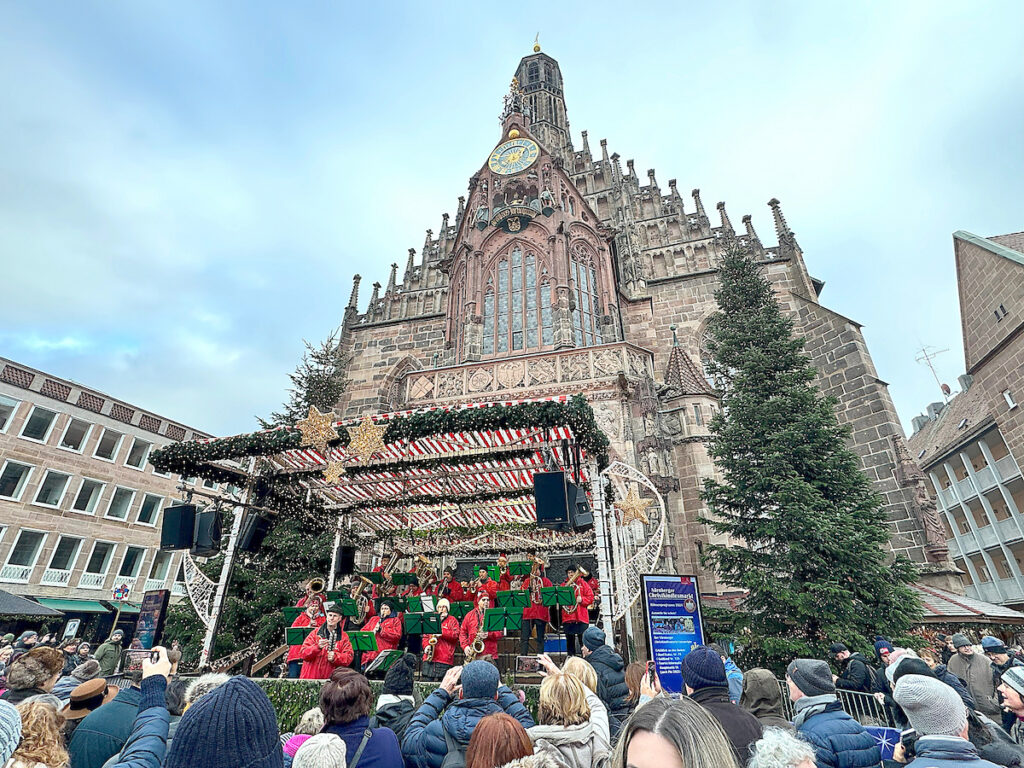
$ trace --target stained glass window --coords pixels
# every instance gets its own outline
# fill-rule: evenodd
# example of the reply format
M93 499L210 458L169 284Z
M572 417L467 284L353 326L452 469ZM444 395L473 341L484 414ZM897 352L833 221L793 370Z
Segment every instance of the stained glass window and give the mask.
M549 284L539 289L537 280L538 260L535 255L516 247L503 259L499 262L489 283L493 288L489 289L484 299L483 330L484 337L482 355L491 355L511 351L520 351L538 348L542 344L551 344L552 329ZM547 299L537 293L546 290ZM541 329L541 339L537 337Z
M573 329L576 346L590 346L603 343L600 325L600 306L599 302L596 270L585 252L576 248L571 266L571 273L576 289L576 307L573 312Z
M485 295L484 302L483 325L483 346L482 353L486 356L494 353L494 339L495 319L494 315L495 307L495 298L493 289L488 289Z

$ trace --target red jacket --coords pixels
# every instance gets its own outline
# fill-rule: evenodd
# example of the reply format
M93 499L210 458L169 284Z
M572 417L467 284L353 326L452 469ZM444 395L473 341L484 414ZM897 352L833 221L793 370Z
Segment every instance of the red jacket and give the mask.
M441 633L434 649L433 658L434 663L449 664L454 664L454 656L460 637L461 628L458 619L450 614L442 620ZM423 640L424 655L422 660L427 661L426 651L430 639L434 635L424 635Z
M333 648L323 649L319 647L319 641L318 630L312 630L301 647L301 656L304 661L299 679L328 679L336 668L350 664L355 656L347 633L342 632L339 641L335 642ZM332 649L334 653L333 660L329 659L329 653Z
M600 597L600 584L599 580L595 577L590 577L587 581L587 583L590 587L594 596L595 602L598 602Z
M363 652L362 661L364 665L376 659L381 651L397 649L403 633L401 619L396 616L390 616L382 622L379 616L373 616L363 627L361 631L376 632L378 651L374 652ZM379 626L381 631L376 631Z
M507 570L503 572L501 572L498 584L497 591L508 591L512 589L511 582L513 578ZM493 604L492 607L496 607Z
M579 599L575 610L569 611L562 609L562 622L580 622L585 624L589 624L589 616L587 607L593 603L594 599L594 595L591 589L587 583L581 579L577 579L573 586L576 588ZM562 586L566 586L568 582L563 582Z
M465 601L464 591L460 583L453 579L443 591L439 583L434 590L434 593L440 597L448 599L451 603Z
M545 606L541 603L533 603L531 597L531 604L527 607L523 609L523 620L537 620L550 621L550 608ZM543 586L548 587L553 586L551 580L546 577L541 577Z
M464 649L471 645L474 640L483 620L483 614L477 609L466 614L461 626L459 641L460 647ZM500 631L486 633L484 641L484 650L483 655L489 655L496 660L498 653L498 641L504 634Z
M296 628L311 627L311 620L307 613L303 611L294 621L290 627ZM291 645L285 662L302 659L301 650L303 644ZM318 617L315 621L315 627L318 628L326 621L323 617Z
M485 592L490 598L489 608L497 607L496 600L496 596L498 589L498 582L492 579L490 579L476 591L473 596L474 607L478 606L479 602L479 596Z

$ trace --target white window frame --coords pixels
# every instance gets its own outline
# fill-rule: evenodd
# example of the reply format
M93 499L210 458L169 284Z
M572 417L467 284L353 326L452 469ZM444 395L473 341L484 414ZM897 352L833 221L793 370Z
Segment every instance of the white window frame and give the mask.
M140 525L148 527L155 527L160 516L164 504L166 500L163 495L147 492L141 490L142 496L135 522ZM158 499L155 513L151 522L146 522L141 520L141 513L147 497L152 497Z
M71 560L68 568L55 570L65 570L73 572L86 542L86 538L82 536L78 536L70 534L60 533L58 539L50 556L50 560L46 568L48 570L53 569L53 559L59 546L61 539L66 537L78 540L78 546Z
M130 469L137 471L144 472L147 464L149 456L155 446L151 441L135 436L133 438L132 445L129 449L125 457L124 466ZM135 445L139 441L147 443L149 446L143 455L141 464L138 466L133 465L128 462Z
M91 434L92 428L96 425L83 419L79 419L70 415L68 421L56 446L61 450L77 454L82 454ZM87 428L83 437L81 445L78 450L63 445L64 440L70 427L76 421L86 424Z
M115 581L121 579L132 579L137 581L144 570L144 566L148 550L148 548L133 544L126 544L122 557L122 561L116 570ZM133 575L124 575L120 573L129 552L131 549L137 549L142 551L138 561L137 572Z
M174 561L174 553L169 551L164 551L156 549L151 560L148 574L146 580L158 580L165 585L171 572L171 567ZM156 565L159 559L161 554L166 556L166 560L167 566L165 574L159 579L153 575L153 569Z
M72 513L88 516L96 516L96 509L100 506L107 483L97 478L87 476L83 476L82 481L69 508ZM75 509L74 504L81 492L85 482L99 483L99 491L94 505L91 511Z
M62 415L57 411L34 403L32 408L22 425L19 435L21 439L38 444L47 444L60 415ZM44 410L53 413L54 417L51 421L43 438L39 439L26 436L23 433L29 424L36 409Z
M7 399L12 400L14 404L11 415L7 423L0 427L0 434L3 434L7 432L14 421L21 406L24 401L6 394L0 393L0 397Z
M4 562L4 568L11 564L10 560L21 534L25 531L42 534L38 549L35 553L32 563L27 566L29 570L29 577L23 581L21 580L3 580L9 583L28 583L31 579L31 575L38 564L39 559L47 543L49 531L24 527L19 529L18 536L11 545Z
M0 499L19 502L22 498L26 490L30 485L34 471L37 467L22 461L11 459L7 459L0 468L0 476L9 464L12 463L28 467L29 471L25 478L23 485L16 496L12 497L4 496L0 496Z
M103 515L103 518L128 523L132 509L138 490L125 486L115 485L107 505L107 508ZM125 511L125 516L122 518L110 515L110 507L116 497L118 490L123 490L131 492L131 496Z
M104 427L93 451L92 457L98 460L110 463L115 463L120 450L121 445L124 439L125 435L117 430L110 427ZM98 455L98 450L103 440L104 433L109 430L119 435L117 443L112 454L111 458L105 458Z
M72 474L51 468L47 468L42 479L36 489L36 492L31 503L32 505L48 509L59 509L61 506L69 488L72 482L73 476ZM64 475L67 479L56 504L48 504L37 501L38 495L50 473L54 473L60 475Z
M102 589L106 581L110 574L110 564L116 559L117 542L99 539L95 539L83 566L82 573L79 579L78 588L89 589ZM89 562L94 554L96 546L101 543L111 545L110 556L102 572L95 574L87 571ZM100 587L85 587L81 585L81 580L88 574L103 576L103 581Z
M151 473L155 476L165 478L169 478L173 475L169 472L162 472L157 470L154 466Z

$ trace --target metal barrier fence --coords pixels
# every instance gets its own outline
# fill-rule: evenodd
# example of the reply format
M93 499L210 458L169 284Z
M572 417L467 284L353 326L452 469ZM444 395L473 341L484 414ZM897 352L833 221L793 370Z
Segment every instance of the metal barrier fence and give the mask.
M878 701L873 694L837 689L838 698L846 712L863 725L897 727L887 707ZM789 697L788 685L784 679L777 679L781 691L784 711L787 719L793 720L794 710L793 704Z

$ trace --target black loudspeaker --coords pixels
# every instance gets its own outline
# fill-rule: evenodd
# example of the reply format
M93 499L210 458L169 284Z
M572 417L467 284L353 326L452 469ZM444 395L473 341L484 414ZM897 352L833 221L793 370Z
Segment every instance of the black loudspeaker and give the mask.
M579 487L573 484L569 484L570 498L569 510L570 522L573 531L582 532L593 529L594 525L594 521L592 511L589 505L585 491Z
M220 548L221 534L221 523L219 510L213 509L206 509L195 514L194 536L190 554L196 556L207 557L217 554Z
M179 504L166 508L163 513L160 544L160 551L170 551L188 549L192 546L196 506Z
M339 548L336 563L335 576L339 577L351 575L355 572L355 565L356 547L351 545L343 545Z
M538 472L533 477L535 502L538 527L542 527L557 530L566 530L569 525L568 505L569 501L565 472Z
M272 526L271 521L255 513L250 513L242 523L239 534L238 551L258 553L264 539Z

